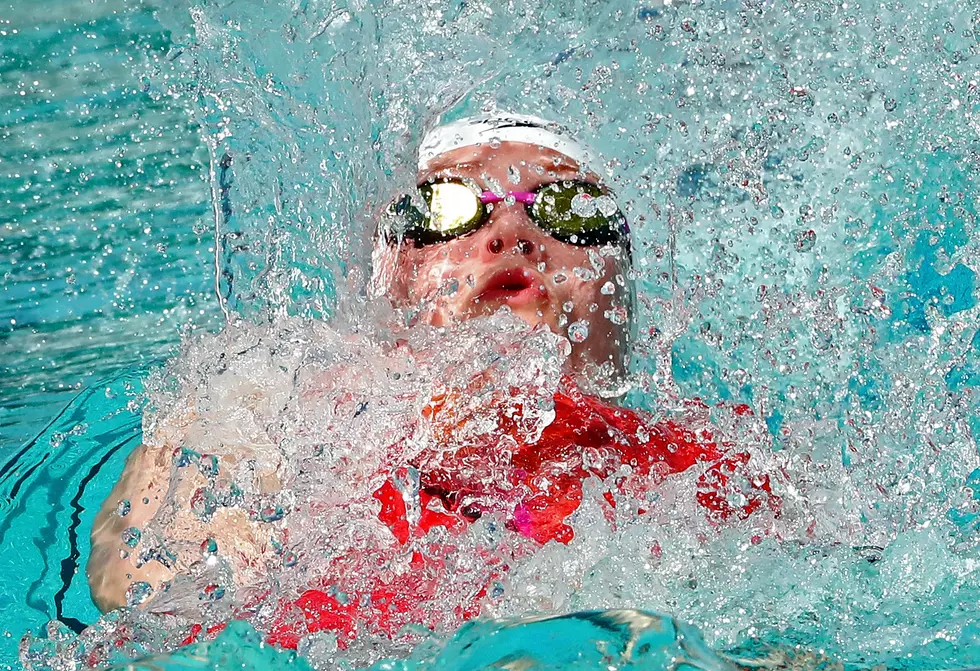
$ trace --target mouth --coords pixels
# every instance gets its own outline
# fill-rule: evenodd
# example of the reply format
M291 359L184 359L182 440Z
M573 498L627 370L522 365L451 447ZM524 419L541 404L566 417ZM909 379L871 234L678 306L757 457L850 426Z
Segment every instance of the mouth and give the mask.
M529 269L513 268L500 270L491 275L473 299L475 303L505 303L513 307L538 302L547 297L547 292L540 278Z

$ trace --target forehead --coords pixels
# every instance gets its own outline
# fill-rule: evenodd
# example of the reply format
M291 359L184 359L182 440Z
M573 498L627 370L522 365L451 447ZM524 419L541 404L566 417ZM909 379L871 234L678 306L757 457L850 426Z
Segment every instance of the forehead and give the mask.
M504 181L512 167L517 169L524 182L526 171L528 177L548 176L548 182L552 179L585 179L598 182L598 176L582 167L573 159L555 150L521 142L500 142L493 145L486 143L458 148L444 153L430 161L427 166L419 171L418 178L420 182L430 177L444 174L479 179L485 176Z

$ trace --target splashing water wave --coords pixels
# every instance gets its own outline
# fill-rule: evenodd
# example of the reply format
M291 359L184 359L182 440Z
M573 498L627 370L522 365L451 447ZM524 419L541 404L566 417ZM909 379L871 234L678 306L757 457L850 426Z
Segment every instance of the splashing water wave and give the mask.
M978 406L976 147L980 14L944 3L677 3L637 7L627 3L335 2L175 4L160 13L188 43L172 53L181 76L156 79L159 95L192 96L210 149L219 293L233 319L220 335L193 341L153 384L156 409L145 418L146 442L179 448L167 504L138 542L155 551L166 547L186 573L144 610L116 612L77 638L53 628L46 639L26 638L21 658L29 668L72 667L128 632L118 657L173 648L193 621L207 626L235 613L266 633L276 625L268 594L293 594L334 562L385 537L374 497L382 465L411 460L436 445L452 456L465 441L499 435L500 395L517 386L521 437L532 441L548 424L567 342L499 315L446 332L395 328L357 301L373 214L392 192L414 180L413 153L421 131L439 112L450 118L495 107L559 118L597 147L633 227L640 312L631 403L664 415L686 406L680 398L704 398L703 416L772 474L781 513L714 525L695 503L698 471L666 476L649 515L622 505L609 517L598 480L586 481L570 544L551 543L534 551L487 516L451 538L454 581L442 583L423 624L394 636L360 636L346 648L321 633L299 642L314 665L366 665L410 653L434 661L493 562L505 555L511 569L483 602L483 615L505 617L616 608L667 612L700 628L709 646L738 654L771 643L823 651L858 668L878 663L917 669L980 663ZM263 545L253 562L227 554L225 538L202 557L202 517L233 514ZM425 408L448 389L459 389L460 443L438 441ZM492 483L505 463L474 464L473 479ZM746 402L754 414L736 422L723 406Z
M839 469L811 470L804 451L756 452L769 472L786 474L774 481L774 492L785 501L779 516L757 515L718 527L696 503L697 472L668 476L646 499L653 512L642 516L625 498L611 518L600 480L586 480L582 505L573 513L574 540L538 548L489 514L456 536L432 531L423 539L390 552L391 532L379 519L377 492L393 464L411 463L435 447L441 460L464 459L466 445L493 438L501 460L473 463L466 478L474 488L506 480L506 447L517 443L501 431L500 406L515 409L517 440L533 442L553 419L552 399L569 344L547 330L531 331L519 320L500 315L471 321L456 330L348 331L292 318L267 326L240 325L194 343L150 384L153 410L145 416L145 443L173 450L169 491L164 504L133 546L149 560L168 554L180 573L144 610L119 611L77 637L35 639L21 657L30 668L43 668L73 645L76 659L89 661L170 648L187 640L189 630L211 629L233 616L247 619L267 635L283 628L276 604L294 599L311 585L336 584L352 596L371 592L377 574L358 567L373 560L392 584L421 570L413 561L416 552L441 547L453 579L441 581L413 617L424 621L388 634L367 632L339 649L334 634L311 634L298 643L314 664L368 664L405 653L422 642L429 651L461 624L477 593L491 581L495 586L481 602L483 615L499 617L612 608L638 608L673 613L702 627L711 645L732 649L751 640L827 646L853 658L910 645L954 654L975 643L974 613L949 614L949 594L962 603L976 596L977 561L951 544L948 523L901 533L883 549L870 544L882 531L861 512L870 497ZM448 435L438 422L424 421L435 398L458 396ZM741 433L740 448L767 434L759 419L728 430ZM419 505L419 484L406 474L402 487ZM236 551L244 537L255 550L244 555Z

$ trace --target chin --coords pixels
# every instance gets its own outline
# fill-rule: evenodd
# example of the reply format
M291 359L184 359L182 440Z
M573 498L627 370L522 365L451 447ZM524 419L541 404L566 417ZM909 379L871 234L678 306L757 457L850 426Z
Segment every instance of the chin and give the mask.
M544 325L555 331L556 327L552 323L554 320L548 318L550 311L541 310L540 306L530 305L511 307L511 313L532 327ZM498 311L501 306L497 306L494 310L488 311L491 313Z

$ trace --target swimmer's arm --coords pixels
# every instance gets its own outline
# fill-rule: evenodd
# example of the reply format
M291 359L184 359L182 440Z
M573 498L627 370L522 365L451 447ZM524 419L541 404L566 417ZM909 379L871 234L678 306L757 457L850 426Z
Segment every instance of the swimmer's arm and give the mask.
M154 589L174 575L159 562L151 561L139 568L136 567L136 551L126 546L122 539L123 531L130 527L142 530L156 513L167 490L171 463L171 450L166 447L150 447L141 444L128 458L121 477L105 501L96 517L91 534L91 552L87 566L87 573L93 601L104 612L126 605L126 592L133 581L147 581ZM130 512L123 517L117 513L119 501L128 500L131 506ZM124 558L120 552L132 552Z
M130 455L120 479L98 513L92 531L92 549L87 569L93 600L103 612L126 605L126 593L132 582L147 582L157 594L162 583L169 581L200 558L200 547L203 540L210 537L217 543L223 558L229 562L236 582L254 582L249 572L262 571L264 553L275 549L269 545L270 526L251 520L247 511L237 506L219 507L210 520L202 521L191 510L190 501L196 490L208 483L197 469L186 469L176 481L170 482L173 451L172 442L160 447L141 446ZM129 526L139 529L145 544L149 527L165 534L176 559L173 570L153 559L137 569L136 561L139 548L129 548L122 542L122 534ZM283 486L275 471L245 469L252 473L251 487L262 493L278 492ZM236 454L223 455L221 459L223 477L231 478L237 465L247 458L248 451L241 447ZM118 516L117 509L120 500L129 500L131 511L124 517ZM161 528L158 512L164 500L174 507L164 515L166 519ZM123 557L120 551L131 553Z

